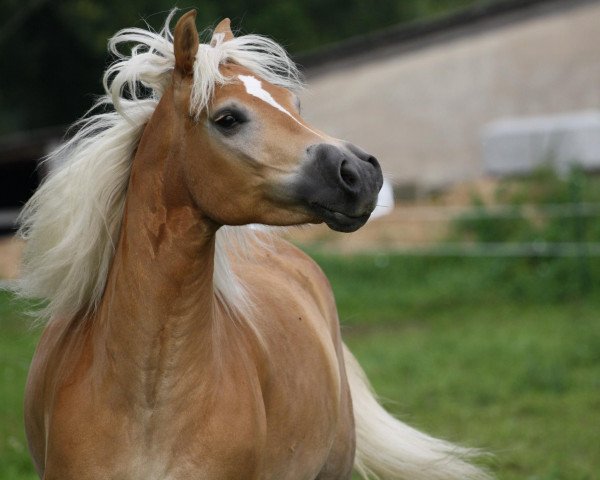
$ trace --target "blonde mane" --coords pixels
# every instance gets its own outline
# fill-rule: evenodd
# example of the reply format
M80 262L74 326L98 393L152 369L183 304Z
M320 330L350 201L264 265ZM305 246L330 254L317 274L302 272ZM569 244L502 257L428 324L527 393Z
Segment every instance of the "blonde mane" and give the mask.
M101 299L120 229L132 159L144 128L170 81L175 62L172 34L169 27L176 10L172 10L159 33L137 28L121 30L109 40L109 48L117 57L117 61L106 70L103 81L105 93L83 119L76 123L78 132L49 156L48 160L60 166L47 179L24 207L20 217L21 227L19 233L27 242L22 265L22 276L15 290L21 296L45 300L45 306L39 310L39 318L72 317L81 311L93 311ZM270 39L257 35L244 35L225 42L221 35L216 35L211 45L201 44L196 57L190 113L197 117L209 105L215 86L230 81L219 72L219 66L226 62L234 62L251 70L268 82L293 90L301 86L297 68L280 46ZM236 278L229 262L230 253L241 250L246 242L255 240L253 230L247 227L222 227L217 234L214 282L215 292L226 306L242 312L251 305L243 287ZM133 45L128 55L119 52L118 47L123 44Z

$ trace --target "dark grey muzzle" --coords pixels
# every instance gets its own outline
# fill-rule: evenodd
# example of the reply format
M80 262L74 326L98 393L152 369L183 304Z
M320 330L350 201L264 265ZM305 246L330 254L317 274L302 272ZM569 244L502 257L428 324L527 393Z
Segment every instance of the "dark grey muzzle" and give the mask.
M302 170L302 174L294 187L297 198L313 213L323 220L331 228L338 231L350 232L356 230L366 223L377 202L378 194L383 182L382 171L376 158L348 143L341 147L329 144L312 145L308 150L308 159Z

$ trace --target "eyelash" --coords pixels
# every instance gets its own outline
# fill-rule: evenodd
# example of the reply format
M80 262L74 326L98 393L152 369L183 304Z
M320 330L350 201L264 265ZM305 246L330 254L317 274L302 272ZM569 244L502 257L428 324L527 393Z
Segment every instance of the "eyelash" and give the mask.
M223 128L229 129L232 128L240 123L241 123L238 118L234 115L230 113L226 113L228 114L224 114L217 118L214 122L219 126Z
M247 122L248 120L245 114L236 110L231 110L227 109L216 115L213 120L213 124L224 134L232 134L236 133L239 127L243 124Z

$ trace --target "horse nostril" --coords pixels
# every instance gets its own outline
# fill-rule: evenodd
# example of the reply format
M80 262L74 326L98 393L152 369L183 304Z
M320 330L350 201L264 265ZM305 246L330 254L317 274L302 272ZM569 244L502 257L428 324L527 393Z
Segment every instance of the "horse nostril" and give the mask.
M380 167L378 160L373 156L369 155L367 159L365 161L370 164L377 169L381 168Z
M347 160L342 160L340 167L340 176L344 184L349 187L353 187L357 183L358 179L356 172L351 168Z

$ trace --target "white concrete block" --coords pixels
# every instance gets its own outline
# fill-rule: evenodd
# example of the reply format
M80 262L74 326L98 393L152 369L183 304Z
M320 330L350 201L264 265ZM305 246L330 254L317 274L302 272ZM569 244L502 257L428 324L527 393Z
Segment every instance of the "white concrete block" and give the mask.
M391 185L387 179L385 179L378 195L377 205L370 217L369 221L389 214L393 211L394 207L394 196L393 189Z
M562 173L567 172L572 165L580 165L586 170L600 170L600 111L583 111L567 114L539 117L504 119L486 125L482 131L483 158L485 171L492 174L502 175L525 174L543 165L549 165Z

